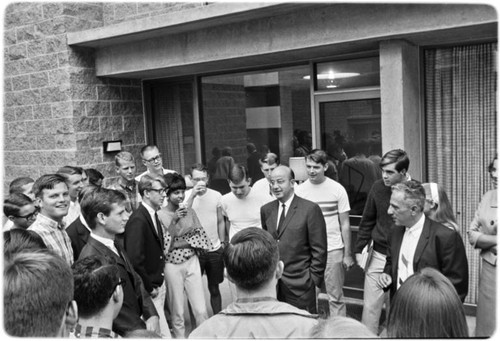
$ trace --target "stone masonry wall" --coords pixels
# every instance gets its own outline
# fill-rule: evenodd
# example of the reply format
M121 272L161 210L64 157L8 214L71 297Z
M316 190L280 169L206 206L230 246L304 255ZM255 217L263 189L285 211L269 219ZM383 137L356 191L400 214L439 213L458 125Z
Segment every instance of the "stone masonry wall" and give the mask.
M4 27L4 126L3 137L4 165L3 182L5 190L12 179L21 176L29 176L35 179L43 174L54 172L63 165L76 165L86 168L96 168L107 177L114 176L113 165L113 155L105 155L102 151L102 141L122 139L124 149L137 155L140 148L145 142L141 87L140 81L104 79L95 77L93 49L69 48L66 42L66 33L103 26L103 4L99 3L12 3L5 8ZM142 166L139 159L137 165Z

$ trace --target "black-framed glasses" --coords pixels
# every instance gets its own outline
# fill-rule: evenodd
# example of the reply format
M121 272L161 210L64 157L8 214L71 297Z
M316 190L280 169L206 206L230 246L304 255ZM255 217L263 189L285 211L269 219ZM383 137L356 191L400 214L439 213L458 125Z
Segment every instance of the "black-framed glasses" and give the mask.
M29 220L35 220L38 214L38 210L36 210L31 213L27 215L23 216L15 216L13 217Z
M155 191L160 194L166 194L167 188L156 189L152 188L148 190Z
M158 154L158 155L147 160L143 160L146 162L151 163L158 161L160 161L162 158L161 154Z

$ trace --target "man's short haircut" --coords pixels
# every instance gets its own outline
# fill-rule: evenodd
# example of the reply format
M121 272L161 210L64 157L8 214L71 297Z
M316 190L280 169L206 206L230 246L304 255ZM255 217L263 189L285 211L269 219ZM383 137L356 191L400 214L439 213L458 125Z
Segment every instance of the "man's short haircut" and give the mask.
M146 174L141 177L141 178L138 184L138 189L141 196L141 197L144 196L144 191L147 190L151 190L154 182L157 181L164 187L166 187L167 186L165 182L164 177L160 175Z
M21 193L24 191L22 187L26 185L27 184L34 183L33 179L29 177L18 177L10 182L9 187L9 194L17 193Z
M204 172L206 172L208 176L208 168L204 165L200 163L195 163L191 166L190 171L191 175L194 170Z
M265 163L269 165L277 164L278 165L280 164L280 160L277 154L273 153L268 153L259 159L259 162L261 166Z
M42 198L43 190L49 189L48 190L54 189L54 187L60 183L62 183L66 184L66 179L63 175L59 174L45 174L36 180L33 186L33 192L36 198Z
M3 232L4 244L4 256L8 257L12 254L20 252L24 252L30 250L46 249L47 247L42 238L36 232L29 230L19 228L8 230Z
M316 163L318 163L324 166L325 165L328 163L328 156L326 152L320 149L314 149L306 156L306 160L308 159Z
M120 281L119 270L116 264L109 259L100 256L94 255L77 260L72 266L74 281L74 299L77 304L79 316L85 318L89 318L97 315L107 306L112 295L115 290L117 285Z
M80 202L81 212L90 229L93 230L97 227L96 220L97 214L101 212L108 217L112 209L112 204L119 204L127 200L125 195L121 192L117 190L102 188L94 188L94 189L85 194Z
M224 251L224 261L228 274L237 286L246 290L257 290L269 281L274 276L279 258L279 252L278 245L270 233L260 228L254 227L249 227L235 234Z
M115 166L121 167L122 162L134 162L135 164L135 159L132 153L131 153L127 151L123 151L117 154L116 154L114 159L115 161Z
M143 146L140 151L141 158L143 158L146 151L152 150L157 149L159 152L159 148L155 145L153 144L150 144Z
M86 174L88 175L89 183L93 185L97 186L97 182L100 180L103 180L104 178L103 174L97 170L92 168L88 168L90 169L85 169Z
M57 170L56 174L59 174L63 176L67 179L69 178L69 176L77 174L78 175L83 175L84 170L82 169L84 168L73 166L67 166L69 165L61 167Z
M387 165L395 163L395 167L396 171L400 172L403 170L408 171L410 162L409 158L407 154L404 150L398 149L394 149L384 154L380 162L379 166L381 168Z
M247 143L246 148L248 153L251 153L257 150L257 149L254 143Z
M247 180L248 182L249 176L248 171L246 167L242 164L235 164L228 174L228 180L229 180L234 184L238 184L245 180Z
M232 148L228 146L227 146L223 147L223 148L221 152L222 156L231 156L232 154Z
M396 184L392 186L392 192L399 191L404 192L404 199L406 203L407 203L409 207L415 205L423 212L425 201L426 196L424 188L420 182L415 180L409 180L401 183Z
M177 173L169 173L164 175L165 184L168 189L166 193L167 196L174 192L178 190L186 190L186 183L182 175L181 175Z
M18 216L21 208L27 205L33 204L33 200L24 194L20 193L13 193L4 199L3 212L6 217L13 216Z
M12 254L4 259L4 324L6 332L11 336L26 337L55 337L59 332L68 307L73 297L73 277L70 266L61 257L46 249L22 252Z

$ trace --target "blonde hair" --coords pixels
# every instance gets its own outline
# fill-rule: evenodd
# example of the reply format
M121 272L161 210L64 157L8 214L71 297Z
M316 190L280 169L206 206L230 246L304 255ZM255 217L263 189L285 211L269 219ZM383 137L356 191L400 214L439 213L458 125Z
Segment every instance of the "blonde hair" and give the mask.
M436 183L424 183L423 185L426 195L426 200L432 202L433 206L427 214L429 218L446 226L458 232L458 226L451 204L445 191L443 187Z

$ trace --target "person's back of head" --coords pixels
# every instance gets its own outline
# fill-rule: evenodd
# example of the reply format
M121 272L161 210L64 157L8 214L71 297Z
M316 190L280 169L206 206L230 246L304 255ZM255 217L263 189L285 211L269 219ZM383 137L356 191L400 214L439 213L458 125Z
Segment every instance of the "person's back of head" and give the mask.
M76 305L72 300L73 296L73 278L70 266L59 256L46 249L14 253L4 259L4 326L7 333L12 336L25 337L53 337L60 336L67 337L69 328L76 323L77 318Z
M435 269L431 268L424 268L407 279L397 291L392 302L388 321L387 332L388 337L393 338L453 338L468 337L468 330L463 305L453 285L448 278Z
M394 149L384 154L381 160L379 165L381 168L385 166L390 164L395 163L395 169L399 172L404 171L402 170L408 171L410 162L409 158L407 154L404 150L398 149Z
M23 193L24 191L23 186L24 186L28 184L34 183L33 179L29 177L18 177L10 182L9 187L9 194L18 193Z
M374 338L378 338L378 336L368 329L369 328L361 322L349 317L338 316L334 316L327 319L321 319L312 332L312 338L325 339L351 339Z
M47 249L46 245L41 237L35 232L30 230L18 229L11 229L3 232L4 246L4 256L9 257L13 254L24 251L30 250Z
M89 179L89 183L97 187L100 187L104 178L103 174L97 170L92 168L88 168L90 169L85 169L85 171L87 174Z
M248 291L255 291L260 289L272 279L275 275L279 258L279 251L277 243L271 235L266 231L260 228L254 227L249 227L235 234L224 251L224 263L226 267L228 275L238 288Z
M74 281L74 298L78 306L78 311L81 318L89 319L100 315L109 304L113 304L113 319L117 316L123 302L123 294L119 292L118 286L123 285L120 278L118 266L106 258L97 255L78 259L72 266Z
M257 149L254 143L249 143L246 145L246 149L248 153L252 153L256 151L257 151Z
M232 148L228 146L227 146L223 148L221 152L222 156L231 156L232 154Z
M81 213L91 230L94 230L97 226L97 217L98 213L102 213L108 217L113 208L112 205L122 203L127 200L124 194L117 190L102 188L94 188L93 190L89 190L82 198L81 203L80 201Z

